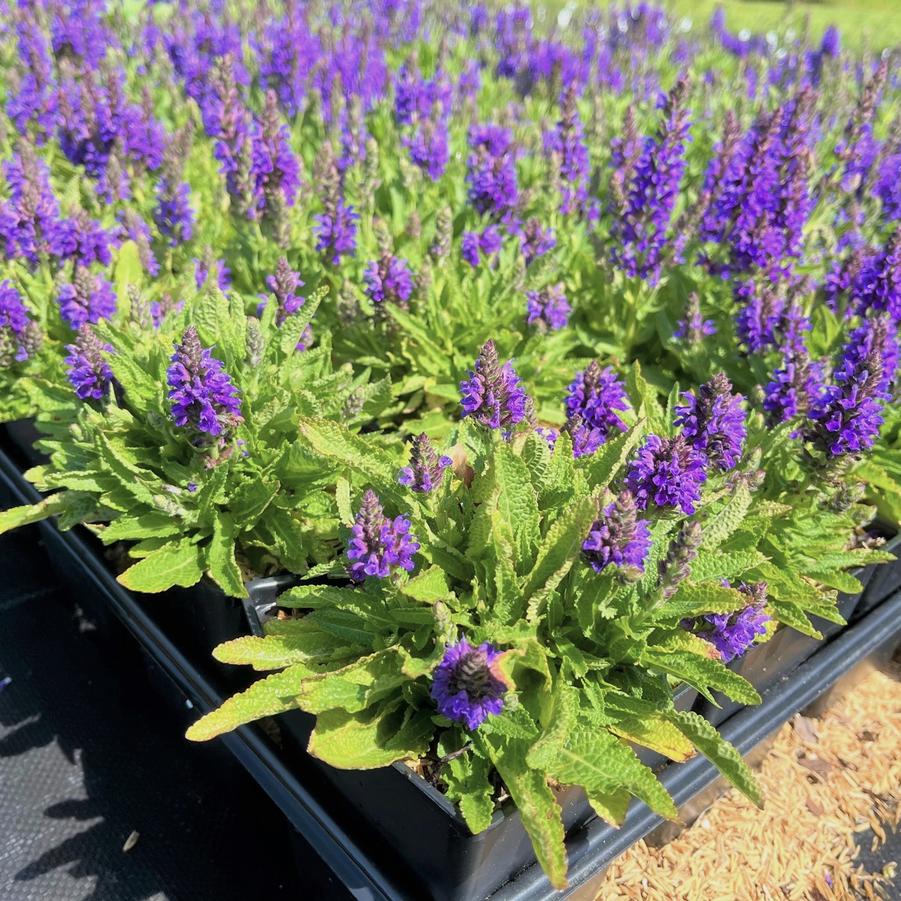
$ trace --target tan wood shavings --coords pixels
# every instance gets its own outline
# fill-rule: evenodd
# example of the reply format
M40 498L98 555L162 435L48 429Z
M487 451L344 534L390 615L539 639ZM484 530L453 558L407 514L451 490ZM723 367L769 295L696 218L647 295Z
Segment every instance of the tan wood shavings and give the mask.
M901 681L875 670L832 706L820 720L799 717L781 729L758 774L767 803L761 811L734 790L725 795L671 843L658 848L641 842L611 864L596 899L606 901L753 901L772 898L781 901L880 901L901 896L895 864L886 865L881 872L868 873L860 862L858 842L876 851L901 825Z

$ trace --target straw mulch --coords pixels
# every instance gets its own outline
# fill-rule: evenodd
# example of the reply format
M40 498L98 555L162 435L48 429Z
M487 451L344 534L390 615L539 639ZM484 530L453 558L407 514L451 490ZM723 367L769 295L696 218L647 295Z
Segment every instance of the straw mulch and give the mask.
M901 898L901 877L894 881L896 863L887 864L881 872L871 874L858 860L859 846L878 848L901 822L901 683L897 669L892 676L874 671L829 708L821 719L798 717L781 729L758 774L767 802L762 811L734 791L720 798L674 841L657 849L641 842L610 866L597 898L651 901L743 901L747 899L809 899L813 901Z

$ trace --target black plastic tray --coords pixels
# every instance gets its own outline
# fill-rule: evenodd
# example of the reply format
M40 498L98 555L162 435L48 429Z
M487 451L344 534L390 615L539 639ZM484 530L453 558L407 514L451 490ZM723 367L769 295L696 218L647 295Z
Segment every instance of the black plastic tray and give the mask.
M242 728L221 738L224 744L268 793L319 858L335 875L335 885L355 898L428 898L428 873L418 861L385 852L385 841L355 815L352 804L340 798L334 786L324 785L321 768L286 742L284 727L274 735L262 726ZM850 668L880 646L897 640L901 623L901 596L900 592L826 644L796 670L792 678L778 682L765 692L762 706L743 709L723 725L723 735L746 753L799 709L813 701ZM227 693L176 647L132 594L124 590L80 537L72 532L60 533L49 523L43 528L49 548L86 575L101 599L138 640L150 659L165 671L188 702L201 714L217 706ZM615 831L596 819L570 833L567 843L570 861L570 892L593 881L604 866L661 822L645 805L635 803L623 828ZM423 813L429 806L440 811L444 798L429 798L427 785L399 767L374 772L343 774L359 783L360 797L376 797L375 776L387 776L386 785L398 786L403 779L414 791L405 798L395 795L386 799L392 817L412 833L433 815ZM702 757L683 764L666 767L660 776L678 803L685 803L715 780L716 770ZM537 865L533 862L493 895L497 900L563 897L552 891ZM27 503L38 497L9 460L0 453L0 477L19 500ZM484 896L472 880L455 896L472 901ZM434 840L434 836L420 835L422 845ZM445 829L452 828L447 813ZM499 846L490 860L501 855Z

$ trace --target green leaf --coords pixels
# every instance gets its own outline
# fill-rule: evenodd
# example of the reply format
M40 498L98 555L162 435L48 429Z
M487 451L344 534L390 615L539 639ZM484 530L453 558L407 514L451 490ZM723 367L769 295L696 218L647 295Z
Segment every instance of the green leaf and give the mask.
M248 531L254 527L269 505L277 495L280 487L278 482L268 480L260 475L239 485L228 505L232 520L241 531Z
M589 795L597 790L603 792L624 788L646 803L651 809L663 816L676 819L678 812L672 799L650 769L642 763L628 745L602 728L589 728L578 726L569 730L561 743L537 743L528 756L528 762L564 784L583 786Z
M213 536L207 551L207 564L210 576L228 596L239 598L247 597L247 590L235 558L235 529L233 520L224 514L214 520Z
M474 835L488 828L492 821L495 809L494 788L490 781L491 768L488 759L473 753L467 753L450 760L442 774L447 787L446 793L449 798L456 802L467 825Z
M588 800L595 813L609 824L615 827L621 826L625 819L632 796L627 789L613 789L608 791L594 790L588 794Z
M118 581L128 589L146 593L156 593L175 586L190 587L202 579L204 568L203 553L197 545L183 543L176 545L167 545L153 552L118 576Z
M343 710L329 710L318 716L308 747L308 752L313 756L338 769L362 770L388 766L397 761L420 758L427 752L435 726L427 712L411 710L402 704L387 708L380 707L351 714Z
M746 516L750 507L752 496L748 486L744 483L740 483L725 505L709 518L705 524L702 539L702 549L714 550L736 531L742 523Z
M250 688L231 697L218 708L201 718L187 730L186 737L193 741L206 741L250 722L296 708L295 698L303 678L307 673L305 666L295 666L274 674L254 683Z
M581 497L574 501L551 527L542 543L535 565L526 579L522 595L527 600L540 590L547 591L553 590L561 581L579 555L582 543L597 515L598 509L596 500L592 497Z
M35 504L15 507L0 512L0 534L4 533L19 527L37 522L58 514L66 508L68 492L62 492L50 496Z
M702 550L691 564L691 576L694 582L704 582L724 579L731 580L767 562L767 558L757 550L753 550L730 552L724 552L709 550Z
M318 714L338 708L353 713L362 711L376 702L392 694L411 679L404 671L405 658L393 648L357 660L343 668L305 680L298 696L298 705L308 712Z
M749 597L736 589L713 582L696 583L692 582L683 582L675 594L654 613L654 619L683 619L711 613L728 613L747 607Z
M300 437L309 448L321 456L337 462L350 470L358 472L376 485L381 493L394 484L398 467L392 458L375 447L372 442L345 429L339 423L328 420L301 419L299 426Z
M492 458L493 475L496 487L496 507L504 524L512 533L512 545L515 555L515 568L521 572L532 565L535 551L540 539L539 529L540 521L537 497L531 482L529 471L523 460L515 455L509 445L505 443L496 447Z
M362 651L360 646L344 641L329 633L313 627L300 628L308 619L281 622L278 632L261 637L257 636L244 636L219 645L214 649L213 656L222 663L252 666L256 671L267 671L279 669L296 664L304 664L310 668L358 656Z
M529 767L526 760L530 744L521 740L500 738L496 736L486 736L485 743L489 755L518 809L524 827L531 840L537 859L553 887L557 889L566 888L567 862L561 813L545 774Z
M822 639L822 635L811 623L804 611L798 605L786 600L768 597L767 610L780 622L804 634L817 639Z
M124 540L135 541L152 537L169 537L183 532L183 525L169 515L158 512L146 512L136 516L123 515L119 517L103 529L99 534L102 541L106 544Z
M642 437L642 430L636 425L627 432L608 441L595 452L586 458L585 474L590 486L594 489L607 486L613 479L628 459L632 451Z
M672 711L669 715L670 719L683 734L693 742L700 752L709 759L723 776L758 806L762 806L762 795L749 768L736 749L722 738L717 731L707 720L695 713L688 711Z
M404 583L398 586L399 592L405 596L418 602L430 604L440 600L446 600L450 592L445 573L439 566L430 566L414 576Z
M647 647L641 659L644 664L657 668L672 675L693 686L709 698L709 688L717 689L741 704L758 704L761 700L759 694L747 680L735 673L718 660L702 657L689 651L675 651L665 652L653 647Z

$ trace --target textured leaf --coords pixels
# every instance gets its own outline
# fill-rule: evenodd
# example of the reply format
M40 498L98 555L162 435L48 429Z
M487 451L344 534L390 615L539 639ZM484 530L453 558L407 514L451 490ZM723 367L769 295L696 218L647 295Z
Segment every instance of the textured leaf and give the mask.
M419 758L427 752L434 728L430 716L424 712L398 706L387 709L382 708L355 713L338 710L330 710L318 716L308 747L308 753L335 768L361 770L383 767L401 760Z
M709 550L702 550L691 564L691 577L693 581L700 582L724 579L733 579L767 562L767 558L758 551L754 550L731 552L724 552Z
M752 773L736 749L722 738L714 727L706 720L697 714L689 711L673 711L669 716L678 729L695 744L699 751L711 761L723 776L758 806L762 806L762 797Z
M540 539L539 530L540 518L537 500L528 469L522 459L516 456L508 444L504 443L495 448L492 464L497 493L496 502L498 512L510 529L515 557L515 568L521 572L533 565L535 549Z
M607 486L626 462L642 436L642 430L636 425L625 433L618 435L605 443L593 454L586 458L588 462L584 469L589 485L594 489Z
M317 714L337 708L353 713L362 711L377 701L390 695L411 679L403 671L404 658L393 648L357 660L343 668L305 680L298 696L298 705L308 712Z
M437 566L431 566L417 574L398 587L399 592L409 598L424 603L433 603L440 600L446 600L449 594L447 578L443 570Z
M101 540L107 545L117 541L128 540L134 541L152 537L167 537L179 534L183 531L183 526L169 515L158 512L146 512L134 517L126 515L119 517L103 529L100 533Z
M197 583L203 577L204 567L203 551L197 546L190 544L168 545L154 551L118 576L118 580L122 585L131 590L148 593L156 593L175 586L189 587Z
M254 683L250 688L229 698L220 707L201 718L187 730L186 737L193 741L205 741L253 721L296 708L295 698L301 682L307 671L304 666L297 666L269 676Z
M720 509L705 523L702 539L702 548L709 550L715 549L734 533L742 523L746 516L752 500L752 495L746 484L740 483L725 505Z
M559 584L579 555L582 543L590 527L597 515L597 503L593 497L582 497L573 502L564 514L552 525L543 541L535 565L526 579L523 592L524 597L528 599L540 589L551 590Z
M538 860L553 887L561 890L566 886L567 863L563 828L560 809L543 773L529 767L525 761L529 746L527 742L514 739L500 739L493 736L486 741L491 759L508 790L519 811L523 825L530 838Z
M67 501L67 491L58 494L54 494L35 504L14 507L0 512L0 534L22 526L41 521L49 517L56 515L65 509Z
M595 813L609 824L616 827L620 826L625 820L632 795L625 789L614 789L607 791L594 790L588 794L588 800Z
M213 535L207 551L207 564L210 576L227 595L238 598L247 597L247 590L239 568L235 559L235 530L232 518L223 514L214 521Z
M558 744L542 743L534 747L528 758L529 763L564 784L583 786L589 795L596 790L603 792L624 788L646 803L651 809L663 816L676 818L677 810L671 798L649 768L643 764L626 744L605 730L579 726L568 731L563 742Z
M286 621L278 633L265 636L244 636L217 646L212 655L222 663L250 665L257 671L274 670L301 663L313 667L359 655L361 651L360 646L345 642L331 634L315 628L299 628L306 622L306 618L296 621Z
M467 825L475 835L489 828L495 811L494 788L490 781L490 764L488 760L474 753L468 753L457 757L449 761L443 775L447 785L447 796L456 802Z
M709 688L717 689L739 703L748 704L758 704L761 700L759 694L747 680L730 670L720 661L702 657L686 651L661 652L654 648L647 648L642 658L643 662L673 675L691 685L709 697Z
M709 613L727 613L742 609L748 605L748 597L736 589L713 582L697 583L683 582L674 596L654 612L654 619L678 619L694 617Z
M391 457L374 447L371 442L350 432L338 423L328 420L302 419L299 424L299 431L301 438L311 450L324 457L333 460L351 470L358 472L375 483L381 492L394 485L398 468Z
M797 605L789 601L770 597L768 600L767 609L778 621L804 634L817 639L822 639L822 635L811 623L804 611Z

